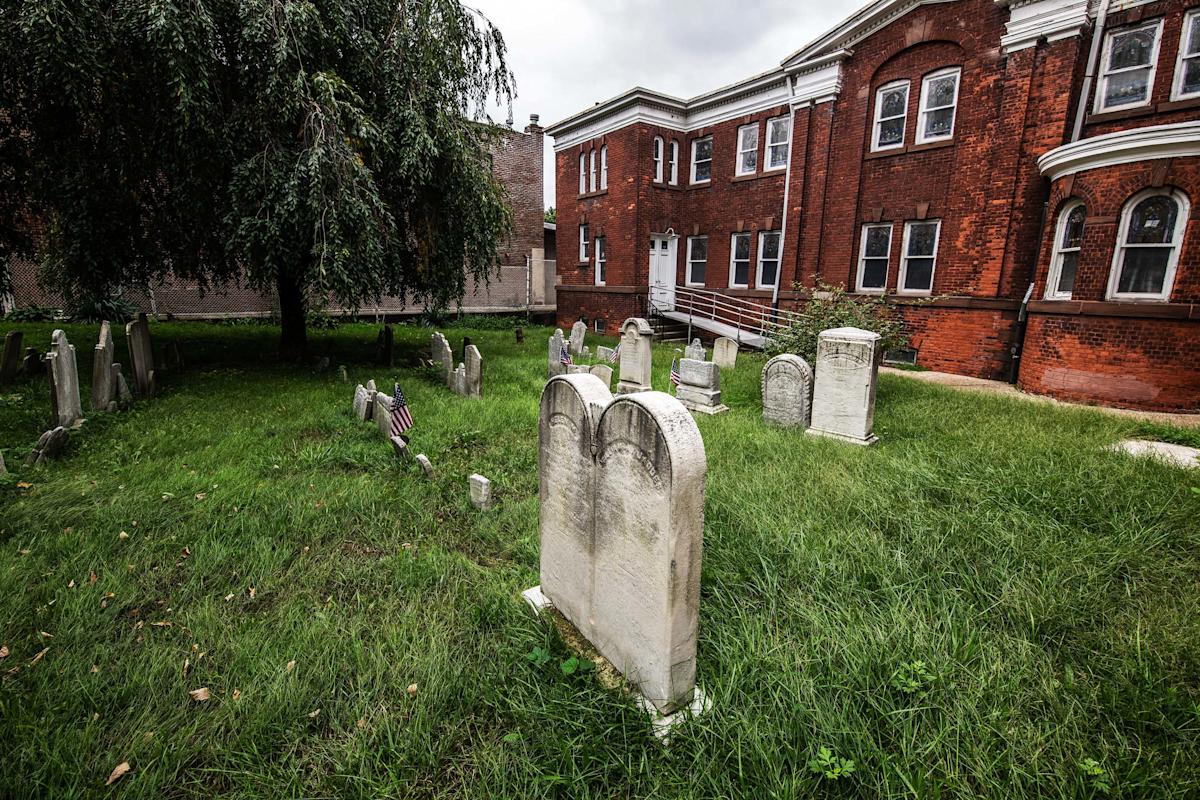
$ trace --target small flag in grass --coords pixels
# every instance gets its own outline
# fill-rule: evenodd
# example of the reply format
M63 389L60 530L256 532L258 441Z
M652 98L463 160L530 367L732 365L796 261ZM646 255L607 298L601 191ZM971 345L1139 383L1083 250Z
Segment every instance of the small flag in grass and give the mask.
M621 343L618 343L617 347L612 350L607 357L607 360L612 363L615 363L619 360L621 347Z
M394 386L394 390L390 428L392 436L398 436L414 426L414 422L407 401L397 382Z
M561 346L560 357L560 363L564 366L569 366L573 365L573 360L565 344Z
M678 387L681 381L680 373L678 367L678 357L674 357L672 363L670 373L670 380L673 386Z

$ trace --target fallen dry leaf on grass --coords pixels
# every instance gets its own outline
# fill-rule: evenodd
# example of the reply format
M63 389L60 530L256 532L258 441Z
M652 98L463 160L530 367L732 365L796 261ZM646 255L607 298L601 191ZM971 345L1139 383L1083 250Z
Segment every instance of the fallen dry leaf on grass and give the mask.
M309 713L308 716L311 720L311 718L315 718L320 715L321 709L319 708Z
M296 660L290 660L286 666L286 672L292 672L296 665Z
M89 583L94 584L98 579L97 573L94 570L89 572Z
M181 553L182 558L186 559L190 557L191 553L189 548L185 546L182 550Z
M185 678L188 674L191 666L190 659L185 658L185 661L182 668L182 674Z
M240 699L242 695L240 689L234 688L232 695L232 699L236 701Z
M46 654L50 648L46 647L34 656L29 663L30 667L36 664L43 659Z
M256 595L256 588L254 587L249 587L248 592L249 598L254 599Z
M169 621L157 621L150 624L154 627L158 627L162 628L173 627L173 623Z
M0 646L0 659L8 657L10 651L7 646Z
M232 593L225 595L224 600L227 602L232 600L233 599L235 595Z
M53 635L47 632L43 631L39 631L39 637L44 639L53 638Z
M190 691L189 694L194 701L202 702L210 700L211 695L209 689L206 687L202 687L198 689Z
M111 785L131 770L130 764L126 761L119 764L115 767L106 781L105 786Z
M74 579L73 579L69 582L68 587L69 589L73 589L76 587L76 583Z
M119 540L124 540L129 538L129 534L128 533L124 531L120 531L118 535Z
M32 487L33 485L32 483L20 481L15 484L18 489L27 489Z
M207 494L202 492L203 493L196 493L195 498L196 500L200 501L204 500L207 496Z
M417 694L418 688L418 683L413 683L408 686L406 690L409 697L414 697L414 699Z

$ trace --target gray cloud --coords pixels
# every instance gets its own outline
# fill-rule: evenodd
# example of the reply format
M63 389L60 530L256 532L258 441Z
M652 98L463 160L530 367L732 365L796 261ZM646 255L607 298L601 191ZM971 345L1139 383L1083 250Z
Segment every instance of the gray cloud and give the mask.
M531 113L539 114L544 126L638 85L682 97L690 97L766 70L852 13L864 0L800 3L790 0L574 0L466 0L497 25L505 37L519 93L513 108L517 127L524 127ZM553 150L547 142L546 205L554 204ZM504 119L507 110L495 109L495 118Z

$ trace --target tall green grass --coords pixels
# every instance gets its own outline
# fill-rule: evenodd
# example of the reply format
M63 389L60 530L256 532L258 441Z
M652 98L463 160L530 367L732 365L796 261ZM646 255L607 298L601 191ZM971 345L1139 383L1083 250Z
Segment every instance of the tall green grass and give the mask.
M22 471L19 463L48 420L45 383L32 379L2 391L0 445L14 474L0 488L0 676L0 730L0 796L14 797L792 798L1193 797L1200 793L1200 506L1195 475L1105 450L1138 423L1103 415L954 391L888 375L880 380L876 448L862 449L762 425L758 357L745 354L722 377L727 414L698 420L709 460L698 673L714 710L682 727L663 749L630 699L558 668L569 652L550 624L529 616L518 594L537 581L537 409L549 330L531 329L519 347L510 332L449 330L452 347L469 334L486 358L484 399L456 398L419 364L429 331L397 328L397 369L373 368L374 327L353 324L315 335L316 355L330 355L335 369L323 374L275 362L272 328L155 324L155 341L179 340L188 368L162 377L162 394L121 414L93 415L60 461L41 471ZM396 460L375 429L349 417L353 385L373 376L383 388L400 379L416 417L412 449L431 456L435 480ZM469 506L466 477L474 471L492 478L497 505L485 514ZM823 745L856 769L838 781L813 773L808 763ZM86 390L95 328L69 326ZM665 389L672 349L655 349L655 383ZM50 325L23 324L27 339L49 341ZM123 760L133 770L107 790L105 778ZM545 647L553 659L538 667L525 655ZM187 693L203 686L212 699L196 702ZM338 382L336 365L347 364L352 382Z

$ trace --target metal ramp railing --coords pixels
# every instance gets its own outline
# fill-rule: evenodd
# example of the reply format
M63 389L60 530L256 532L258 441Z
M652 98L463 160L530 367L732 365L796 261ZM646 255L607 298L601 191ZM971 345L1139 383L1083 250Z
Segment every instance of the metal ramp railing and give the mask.
M795 312L783 310L713 291L680 286L671 287L651 286L648 298L649 313L689 324L689 340L692 326L734 339L741 344L760 348L779 331L786 328L801 315Z

